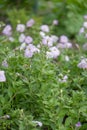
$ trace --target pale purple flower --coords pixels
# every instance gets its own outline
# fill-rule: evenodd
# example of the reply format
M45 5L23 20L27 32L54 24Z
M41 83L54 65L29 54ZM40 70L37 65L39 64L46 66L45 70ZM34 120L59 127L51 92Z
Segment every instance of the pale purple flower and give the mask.
M53 25L58 25L58 20L54 19L56 20L53 20Z
M3 61L2 62L2 66L7 67L8 67L8 64L6 60L5 60Z
M19 32L24 32L25 30L25 25L23 24L17 24L16 30Z
M26 36L24 34L20 34L19 38L19 42L23 43L25 39Z
M26 49L24 55L26 56L24 57L31 58L32 57L34 53L30 50L28 49Z
M77 122L79 123L75 124L76 127L81 127L81 122Z
M61 79L58 80L62 83L63 83L67 82L68 76L66 75Z
M38 53L41 51L32 44L29 44L25 50L25 57L29 57L29 58L33 56L35 52L36 53L37 52Z
M66 42L68 43L61 44L63 43L60 43L56 46L59 48L72 48L72 43Z
M12 29L11 25L6 25L2 32L3 34L7 36L11 36L12 34Z
M51 35L51 38L54 44L55 43L58 41L58 37L55 35Z
M87 28L87 22L84 22L83 25L83 27Z
M87 69L87 59L82 59L80 63L77 65L78 67L83 69Z
M69 76L65 75L62 80L62 82L67 82L68 77Z
M34 19L30 19L26 24L27 27L32 27L35 22Z
M41 31L45 32L49 32L49 26L47 25L43 25L40 27Z
M53 45L53 41L51 37L47 36L45 36L42 40L42 44L44 45L48 45L46 46L51 47Z
M40 51L37 47L32 44L29 44L27 47L27 49L31 50L33 53L38 52L39 54Z
M84 15L84 19L87 19L87 15Z
M65 48L72 48L72 43L68 42L65 44Z
M82 27L79 32L79 34L80 34L84 33L85 29L84 31L84 27Z
M54 35L50 35L52 36L44 36L42 40L42 44L45 45L47 45L49 47L54 46L52 45L58 41L58 37Z
M25 43L28 44L32 43L33 41L32 37L28 36L26 36L25 39Z
M46 52L46 57L48 58L52 58L56 59L60 54L60 51L55 47L51 47L50 46L49 51Z
M5 72L4 71L0 71L0 82L6 82Z
M60 43L67 43L68 41L68 40L67 36L63 35L61 36L60 37Z

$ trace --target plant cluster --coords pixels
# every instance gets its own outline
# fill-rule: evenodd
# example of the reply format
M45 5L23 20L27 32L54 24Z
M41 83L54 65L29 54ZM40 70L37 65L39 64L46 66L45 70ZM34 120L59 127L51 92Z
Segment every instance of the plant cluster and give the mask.
M54 34L54 30L58 25L58 20L54 19L50 25L38 23L32 18L25 22L23 24L20 20L13 28L11 24L1 26L1 30L2 32L0 40L0 99L0 129L3 130L30 130L79 130L86 130L87 126L87 80L86 82L87 76L87 58L86 54L78 44L73 44L68 37L63 34L59 36Z

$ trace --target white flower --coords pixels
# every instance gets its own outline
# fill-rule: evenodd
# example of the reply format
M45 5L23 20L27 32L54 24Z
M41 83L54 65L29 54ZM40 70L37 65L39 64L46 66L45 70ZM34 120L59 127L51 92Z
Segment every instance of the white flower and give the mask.
M70 61L69 56L65 56L65 61L69 61L69 59Z
M53 58L53 53L48 51L46 53L46 57L49 58Z
M22 50L26 48L26 43L22 43L20 47L20 50Z
M25 25L23 24L18 24L16 28L17 31L20 32L24 32L25 30Z
M42 122L36 121L32 121L32 122L37 124L38 126L42 127Z
M1 116L0 119L10 119L10 115L3 115L5 116Z
M23 43L25 39L25 35L23 33L21 34L20 34L19 38L19 42Z
M5 72L4 71L0 71L0 82L5 82L6 81Z
M83 27L87 28L87 22L84 22L83 25Z
M68 76L66 75L61 79L58 80L62 83L63 83L67 82Z
M41 44L38 44L37 47L38 48L40 49L41 48Z
M40 35L43 39L45 35L45 33L41 31L40 31Z
M14 42L14 38L12 37L7 38L10 40L8 41Z

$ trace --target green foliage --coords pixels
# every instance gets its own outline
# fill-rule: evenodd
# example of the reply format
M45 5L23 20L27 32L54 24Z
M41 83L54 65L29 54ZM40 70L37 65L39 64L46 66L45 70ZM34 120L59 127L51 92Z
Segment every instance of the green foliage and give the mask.
M8 68L1 66L1 70L5 70L7 82L5 83L0 83L0 93L1 91L0 100L1 109L0 113L1 117L5 114L10 115L10 119L5 120L1 120L1 129L4 129L3 130L8 128L12 130L16 129L23 130L27 129L36 130L42 129L42 130L46 129L53 130L63 130L61 129L69 130L73 130L75 129L75 125L79 120L83 123L81 129L81 130L85 130L85 129L87 125L83 122L87 122L87 94L85 90L87 85L86 80L87 75L86 71L78 69L77 65L81 55L80 51L78 53L73 50L69 50L63 51L61 55L57 61L45 58L45 49L43 46L40 53L36 54L31 58L26 58L22 55L24 54L18 50L9 50L12 48L6 48L6 44L2 45L4 46L1 45L1 56L2 54L1 63L5 58L9 64ZM67 75L66 74L68 75L69 79L66 83L59 82L59 79L63 77L63 75ZM41 121L44 125L40 128L36 126L33 122L33 120ZM64 55L69 55L71 59L68 63L64 60Z
M9 19L9 20L14 28L15 28L18 23L22 23L25 24L26 22L29 18L29 17L24 9L16 10L15 8L11 10L8 10L7 14Z
M26 10L22 8L28 1L26 0L22 2L21 0L18 6L22 9L13 8L11 11L10 8L7 12L8 18L13 28L12 33L14 40L15 41L11 42L8 37L1 34L0 41L0 71L5 70L6 82L0 82L0 130L79 130L86 130L87 126L87 73L86 69L82 69L77 66L80 61L82 57L85 58L87 57L87 52L84 52L80 46L75 49L74 44L72 49L60 49L60 56L56 59L50 59L46 57L46 53L49 48L41 44L42 40L40 34L40 26L42 22L45 24L49 23L50 32L44 34L50 36L55 33L61 35L67 34L73 41L77 41L84 42L83 36L77 36L79 30L82 25L83 20L82 16L86 11L87 2L83 0L66 0L68 1L55 0L51 1L47 0L38 1L39 3L39 7L40 13L35 17L32 13L29 17ZM34 39L33 43L36 47L40 42L40 52L34 54L31 58L27 58L24 56L25 48L22 50L20 49L21 43L19 43L19 37L21 33L16 31L16 28L18 23L26 25L26 23L30 18L31 15L36 22L33 26L28 28L24 27L27 29L23 32L26 36L30 36ZM10 2L9 6L15 6L18 1L12 1L1 1L4 8ZM59 19L59 26L53 26L51 22L55 19ZM7 61L8 65L7 67L2 65L3 60ZM77 129L76 124L81 121L81 126ZM64 75L68 77L67 81L63 82ZM1 22L1 26L0 31L4 30L3 29L3 22ZM69 61L65 61L65 56L69 56ZM53 44L57 47L58 43ZM46 12L42 11L46 8ZM59 42L60 38L56 41ZM83 12L80 11L83 10Z

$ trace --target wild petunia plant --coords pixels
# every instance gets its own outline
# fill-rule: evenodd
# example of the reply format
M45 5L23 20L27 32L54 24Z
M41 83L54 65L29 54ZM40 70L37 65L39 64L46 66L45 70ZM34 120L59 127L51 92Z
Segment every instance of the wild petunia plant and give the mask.
M35 130L74 130L79 128L81 130L85 130L87 127L87 80L86 62L85 60L87 55L80 50L75 50L72 44L67 36L63 35L59 37L49 32L51 27L47 25L43 25L38 28L40 29L35 28L35 21L31 21L26 22L29 30L28 31L26 25L18 24L16 30L11 32L13 32L11 36L15 39L12 43L8 41L9 36L3 36L2 34L3 39L8 39L5 41L1 40L0 47L0 53L1 57L0 62L0 81L1 79L0 86L0 128L3 130L9 129L10 130L30 130L28 129ZM33 38L34 33L39 37Z

